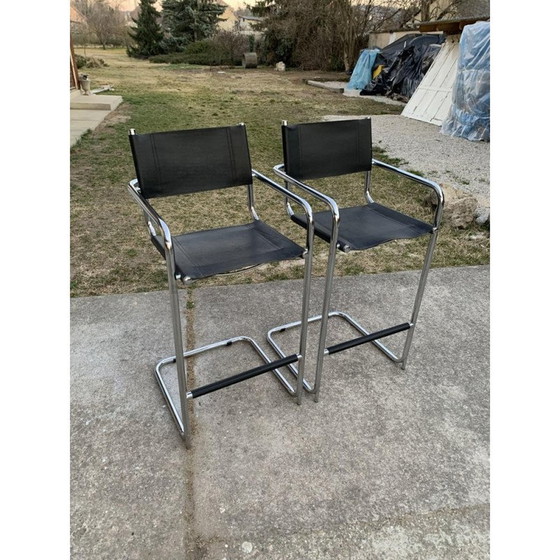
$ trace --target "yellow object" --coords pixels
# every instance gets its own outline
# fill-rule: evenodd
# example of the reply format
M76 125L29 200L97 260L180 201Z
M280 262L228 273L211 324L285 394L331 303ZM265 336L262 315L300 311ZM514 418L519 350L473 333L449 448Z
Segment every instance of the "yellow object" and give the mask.
M381 72L383 68L383 66L382 65L378 65L374 70L373 75L373 79L375 79Z

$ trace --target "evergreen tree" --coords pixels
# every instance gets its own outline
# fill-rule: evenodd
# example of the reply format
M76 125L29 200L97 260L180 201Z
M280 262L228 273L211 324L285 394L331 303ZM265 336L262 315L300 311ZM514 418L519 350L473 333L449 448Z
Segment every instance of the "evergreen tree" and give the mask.
M140 0L139 11L138 18L133 20L137 27L130 33L131 38L135 41L136 45L127 49L127 54L134 57L143 58L163 53L162 42L164 35L158 22L159 14L154 5L157 0Z
M215 32L217 27L217 23L221 21L219 16L223 14L225 7L219 5L213 0L163 0L162 5L163 24L166 32L178 42L184 45L188 43L201 40L212 36Z

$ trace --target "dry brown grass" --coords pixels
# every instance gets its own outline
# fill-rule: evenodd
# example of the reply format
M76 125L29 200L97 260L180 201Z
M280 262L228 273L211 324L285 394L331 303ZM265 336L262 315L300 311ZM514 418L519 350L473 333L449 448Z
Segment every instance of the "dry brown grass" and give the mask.
M71 294L77 296L164 289L166 285L165 269L149 241L138 209L126 192L126 183L135 176L127 136L128 127L142 132L247 123L253 167L272 176L272 167L282 160L280 122L284 119L293 122L320 120L326 114L353 115L392 113L401 111L398 107L377 103L369 99L354 99L306 85L303 80L314 77L337 79L342 75L291 71L282 74L270 69L251 70L190 68L155 64L128 58L123 51L87 52L103 58L110 66L89 71L94 87L109 83L125 101L96 131L85 136L71 152ZM202 193L182 202L178 207L160 199L156 205L176 232L248 221L244 189L229 189L224 193ZM337 274L354 274L420 268L423 259L425 239L388 244L372 251L343 255L338 259ZM489 259L489 231L473 225L466 230L455 230L443 224L433 266L451 266L487 263ZM430 215L419 194L405 182L382 174L376 175L374 194L378 200L396 204L420 217ZM291 237L304 243L303 231L286 218L282 198L257 185L257 206L264 219ZM265 265L239 275L229 275L209 281L214 283L253 282L302 277L302 262ZM363 202L361 182L347 179L336 184L331 180L319 185L332 192L343 205ZM317 240L315 251L315 274L322 275L326 259L326 244Z

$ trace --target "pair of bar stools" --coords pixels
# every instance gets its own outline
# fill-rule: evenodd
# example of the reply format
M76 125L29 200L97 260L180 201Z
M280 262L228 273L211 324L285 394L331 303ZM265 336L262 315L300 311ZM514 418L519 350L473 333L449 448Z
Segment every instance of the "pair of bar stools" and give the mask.
M131 130L129 136L137 177L129 185L129 192L142 209L152 242L166 260L174 338L175 356L161 360L155 367L156 378L186 446L191 447L188 401L267 372L273 372L288 392L296 397L299 405L304 389L318 400L324 357L369 342L404 369L409 352L437 236L443 208L443 192L436 183L372 158L371 120L367 118L291 125L282 123L284 163L276 166L273 171L284 181L284 187L251 168L245 125L141 134ZM300 320L270 329L266 338L280 357L272 361L251 337L238 336L190 350L184 351L177 281L189 284L195 280L271 262L301 258L305 261L301 314ZM337 249L344 252L365 250L392 240L417 237L431 233L410 321L370 333L344 312L329 310ZM151 198L175 196L244 185L248 191L249 223L175 235L149 202ZM370 193L372 167L388 170L434 190L438 200L433 223L427 223L375 202ZM263 365L197 388L189 388L185 365L186 358L237 342L248 342L262 359ZM306 246L302 247L262 221L256 211L253 184L255 178L284 200L288 216L306 231ZM352 174L359 172L365 173L365 205L340 208L335 200L303 181ZM313 244L315 235L330 244L321 316L309 317ZM304 376L308 324L320 320L316 367L312 385ZM328 319L334 316L342 317L360 334L356 338L326 347ZM287 356L273 338L273 334L292 328L299 329L299 352ZM163 378L162 368L169 364L176 364L179 394L179 411ZM387 348L379 339L408 330L400 358ZM303 196L307 195L327 206L329 210L315 212ZM287 377L280 369L287 368L292 374ZM299 205L296 213L291 204Z

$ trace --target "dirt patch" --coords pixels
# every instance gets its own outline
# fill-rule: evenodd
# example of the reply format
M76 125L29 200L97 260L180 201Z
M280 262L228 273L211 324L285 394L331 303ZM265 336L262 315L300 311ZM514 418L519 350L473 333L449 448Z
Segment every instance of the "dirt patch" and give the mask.
M98 131L103 131L108 128L113 128L117 124L129 122L131 118L130 113L130 107L125 104L121 104L117 110L111 112L104 120L96 129Z

